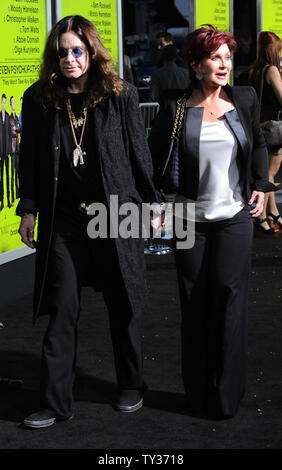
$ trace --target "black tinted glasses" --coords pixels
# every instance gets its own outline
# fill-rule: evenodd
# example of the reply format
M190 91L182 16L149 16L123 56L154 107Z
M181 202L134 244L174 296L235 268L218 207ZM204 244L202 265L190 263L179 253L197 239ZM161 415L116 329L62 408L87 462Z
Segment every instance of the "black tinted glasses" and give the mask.
M71 53L74 58L79 58L83 55L84 51L83 49L79 48L75 48L71 50ZM60 47L58 52L59 54L59 58L66 58L68 55L68 49L67 49Z

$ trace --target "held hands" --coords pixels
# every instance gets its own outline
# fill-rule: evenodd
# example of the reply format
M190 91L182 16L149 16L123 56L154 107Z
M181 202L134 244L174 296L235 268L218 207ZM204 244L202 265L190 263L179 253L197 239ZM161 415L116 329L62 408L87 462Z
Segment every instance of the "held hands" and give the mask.
M251 197L251 198L248 203L251 206L250 215L255 218L255 217L259 217L262 212L263 212L264 202L264 193L260 191L253 191ZM252 206L255 204L255 205L253 208Z
M150 224L153 229L157 231L161 226L164 226L165 222L165 214L163 213L162 215L154 216L156 217L151 217L151 219Z
M26 244L29 247L33 249L35 248L34 234L35 222L35 216L32 214L27 214L22 217L21 222L19 229L19 233L21 236L22 242Z
M33 214L27 214L22 217L21 222L19 229L19 233L23 242L28 246L34 250L36 243L34 239L35 217ZM263 210L264 202L264 193L260 191L253 191L251 198L248 203L251 207L255 202L255 207L250 209L250 215L255 218L255 217L259 217ZM164 226L165 222L165 213L160 216L154 217L151 218L151 227L155 230L159 230L160 226Z

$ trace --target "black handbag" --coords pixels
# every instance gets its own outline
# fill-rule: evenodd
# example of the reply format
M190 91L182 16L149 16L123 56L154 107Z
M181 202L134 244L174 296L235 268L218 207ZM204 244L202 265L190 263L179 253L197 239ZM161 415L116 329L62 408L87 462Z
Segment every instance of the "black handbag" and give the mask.
M277 120L270 120L260 123L260 126L264 135L268 150L269 149L276 149L282 147L282 120L280 120L280 110L278 113ZM261 114L261 112L263 85L265 69L270 65L266 65L262 70L262 74L260 87L259 106L259 110Z
M160 184L161 190L165 193L173 193L178 192L180 185L180 179L179 156L179 138L182 126L184 115L185 108L186 104L186 94L183 97L177 100L176 114L175 117L168 153L160 173Z
M282 120L270 120L262 123L261 124L261 128L265 138L267 146L267 148L271 149L271 148L275 149L282 148ZM279 114L278 117L279 119Z

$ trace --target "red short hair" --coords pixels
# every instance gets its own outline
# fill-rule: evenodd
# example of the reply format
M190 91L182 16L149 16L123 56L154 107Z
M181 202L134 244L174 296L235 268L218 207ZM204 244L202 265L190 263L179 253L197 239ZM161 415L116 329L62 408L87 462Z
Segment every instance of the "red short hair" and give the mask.
M231 52L235 52L237 48L237 44L232 34L228 32L218 31L215 27L211 25L207 25L207 27L202 27L193 31L187 35L184 41L183 51L183 55L189 66L190 69L192 64L198 65L203 59L208 57L219 48L222 44L227 44Z

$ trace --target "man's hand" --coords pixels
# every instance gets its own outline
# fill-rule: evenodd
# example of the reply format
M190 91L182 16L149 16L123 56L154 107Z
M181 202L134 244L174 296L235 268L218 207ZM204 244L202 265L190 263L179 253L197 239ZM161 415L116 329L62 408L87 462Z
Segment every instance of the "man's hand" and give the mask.
M22 217L21 222L19 229L19 233L21 236L22 242L26 244L29 247L33 249L35 248L34 234L35 222L35 216L32 214L27 214Z

